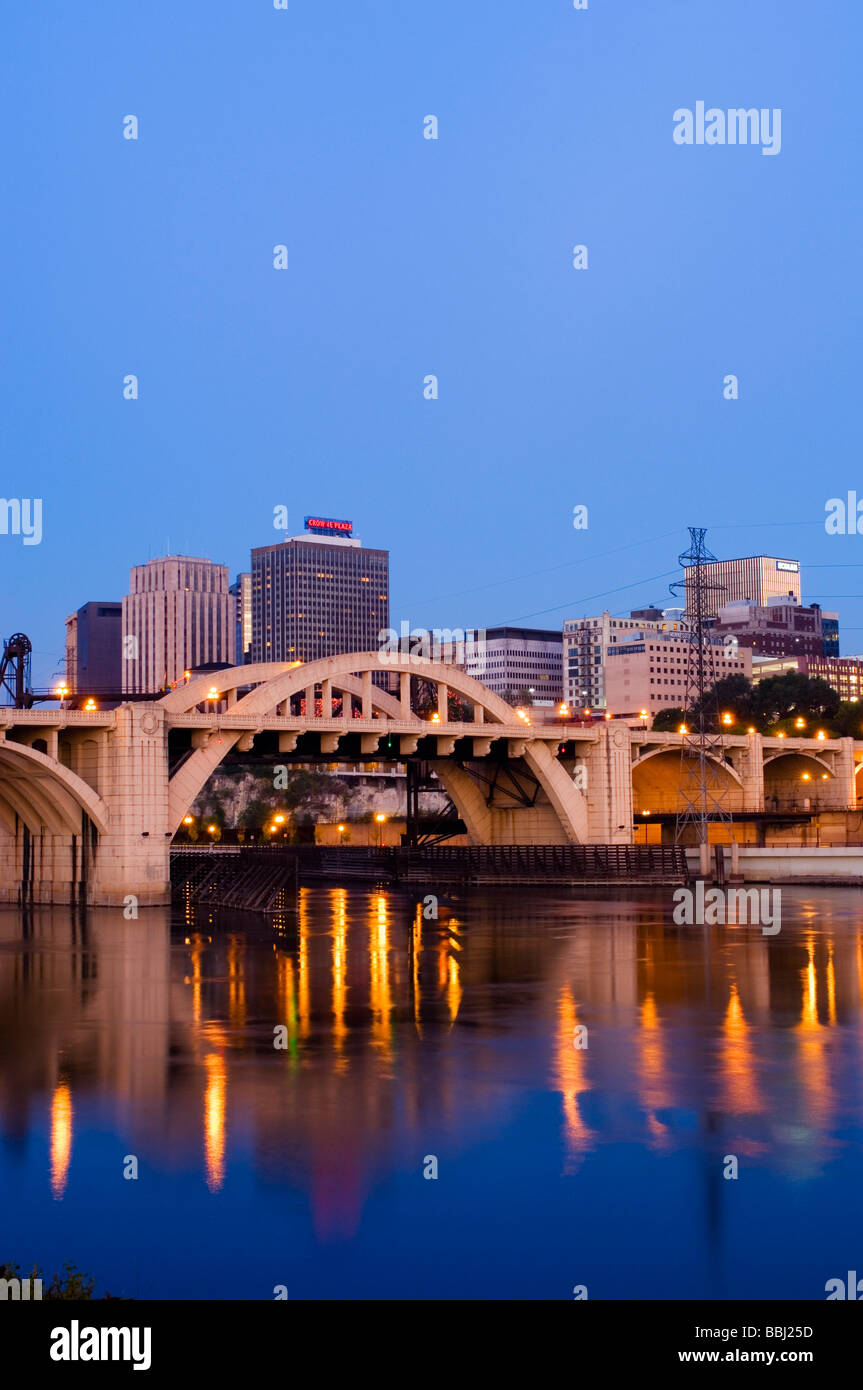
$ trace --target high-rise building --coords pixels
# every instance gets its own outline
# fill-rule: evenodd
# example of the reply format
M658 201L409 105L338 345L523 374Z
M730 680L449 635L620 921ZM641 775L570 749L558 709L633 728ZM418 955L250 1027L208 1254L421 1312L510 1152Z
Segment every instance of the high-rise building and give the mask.
M66 650L65 679L70 692L96 696L107 693L118 694L121 689L122 603L117 601L89 601L66 620Z
M779 599L790 597L797 606L801 604L800 566L799 561L767 556L751 556L742 558L707 563L701 568L705 581L711 587L708 591L709 612L704 616L715 616L719 607L730 602L747 600L765 608ZM686 589L687 616L692 616L693 586L687 582ZM690 567L685 567L684 574L688 581Z
M563 627L564 696L571 709L603 709L607 706L606 683L606 663L609 652L632 634L689 631L680 610L650 607L631 611L630 615L613 617L607 610L601 615L565 621Z
M306 532L285 541L255 548L251 552L252 614L251 661L310 661L330 655L381 649L381 632L389 629L388 550L363 547L359 538L353 536L352 523L324 518L306 518Z
M740 645L762 656L796 655L839 657L839 627L837 613L823 613L818 603L803 607L787 596L768 606L760 606L752 601L740 600L724 604L719 611L712 630L721 636L733 635Z
M252 578L251 573L246 572L238 574L234 584L230 586L229 592L234 596L236 609L236 659L238 664L248 663L251 658L252 634Z
M127 693L157 693L182 680L185 671L207 665L230 666L235 665L235 599L229 592L227 567L196 557L170 555L130 569L130 594L123 599L122 690Z

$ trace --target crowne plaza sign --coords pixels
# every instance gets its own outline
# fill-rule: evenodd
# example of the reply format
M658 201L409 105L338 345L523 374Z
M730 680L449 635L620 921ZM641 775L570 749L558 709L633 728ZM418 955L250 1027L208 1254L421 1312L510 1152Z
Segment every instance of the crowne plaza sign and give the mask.
M335 519L306 516L304 522L306 531L318 534L337 534L347 536L352 534L353 526L351 521Z

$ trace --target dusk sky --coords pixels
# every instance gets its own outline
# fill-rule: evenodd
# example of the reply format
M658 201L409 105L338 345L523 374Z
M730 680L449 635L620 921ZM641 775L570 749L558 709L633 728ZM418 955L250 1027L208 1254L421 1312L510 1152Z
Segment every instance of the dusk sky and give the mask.
M287 505L294 535L308 512L352 520L363 543L390 548L392 624L488 627L505 621L558 627L566 617L665 602L690 525L703 525L717 557L767 552L803 562L803 598L840 611L842 655L863 651L862 537L825 534L825 502L863 487L858 441L861 217L858 72L863 10L858 0L591 1L585 12L562 0L297 0L284 12L267 0L149 0L145 6L50 1L9 10L1 108L4 134L2 496L43 499L42 543L0 534L0 636L31 635L36 685L62 670L64 617L84 602L127 593L129 566L173 550L248 569L250 547L274 540L273 507ZM673 112L703 100L708 107L781 109L781 148L675 145ZM573 530L574 505L588 505L589 529ZM574 244L588 246L588 270L572 268ZM124 376L138 376L139 400L123 399ZM273 269L274 246L288 246L288 270ZM739 377L739 400L723 399L724 378ZM125 116L138 117L139 139L122 138ZM428 374L439 377L439 400L423 399ZM439 139L423 138L426 116L437 116Z

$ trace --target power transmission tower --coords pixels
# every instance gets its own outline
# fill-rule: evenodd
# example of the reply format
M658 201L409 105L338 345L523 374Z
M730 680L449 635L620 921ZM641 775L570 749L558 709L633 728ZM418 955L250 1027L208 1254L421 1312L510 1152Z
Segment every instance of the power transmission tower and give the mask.
M711 621L715 619L725 586L712 581L705 568L717 559L705 546L706 528L689 527L690 549L678 557L686 578L669 586L673 595L684 594L689 628L686 691L684 706L686 723L681 753L680 792L684 807L678 812L675 829L675 844L681 844L689 827L693 827L695 844L699 845L701 873L707 874L709 859L709 824L718 823L725 826L730 842L734 841L733 822L726 800L730 780L724 770L725 747L718 706L714 708L709 696L716 683L715 644L711 642Z

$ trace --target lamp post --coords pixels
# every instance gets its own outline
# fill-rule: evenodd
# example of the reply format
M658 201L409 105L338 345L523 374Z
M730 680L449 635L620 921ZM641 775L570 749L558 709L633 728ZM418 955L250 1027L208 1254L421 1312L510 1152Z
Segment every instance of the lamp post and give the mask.
M379 847L383 848L383 826L386 820L386 815L380 812L375 814L375 820L378 824L379 828Z

